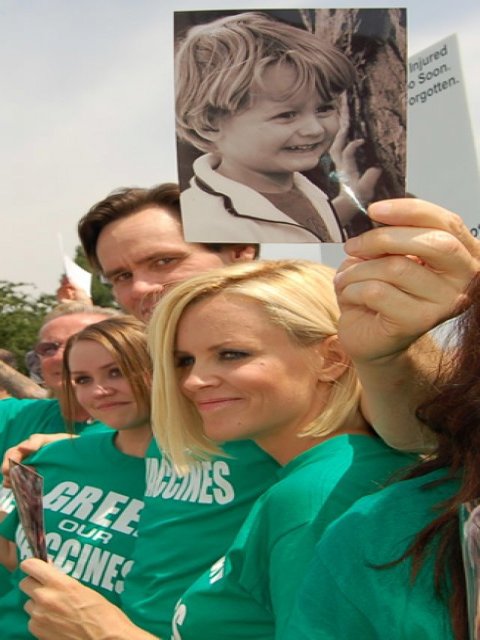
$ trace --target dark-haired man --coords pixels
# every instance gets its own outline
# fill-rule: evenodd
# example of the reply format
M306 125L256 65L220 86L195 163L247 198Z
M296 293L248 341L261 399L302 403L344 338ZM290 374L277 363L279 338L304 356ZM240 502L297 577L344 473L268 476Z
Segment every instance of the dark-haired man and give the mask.
M79 223L78 232L86 255L92 265L112 286L115 297L122 307L136 317L145 321L149 318L155 303L166 287L209 269L233 263L240 260L251 260L258 256L258 245L226 244L202 244L186 243L183 238L179 205L179 189L175 183L166 183L150 189L131 188L116 191L92 207Z

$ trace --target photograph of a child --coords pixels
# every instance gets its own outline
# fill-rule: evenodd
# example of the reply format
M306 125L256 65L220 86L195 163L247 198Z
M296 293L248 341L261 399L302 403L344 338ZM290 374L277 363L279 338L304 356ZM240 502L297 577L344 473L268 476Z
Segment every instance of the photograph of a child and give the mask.
M224 12L175 12L175 81L179 176L183 225L186 240L197 242L256 242L283 243L340 242L370 227L364 209L380 193L382 198L403 196L405 173L405 16L403 10L337 10L309 10ZM378 63L379 50L393 39L395 49L404 53L394 87L395 110L400 116L392 143L387 141L386 147L394 148L394 161L385 163L368 136L374 130L377 118L368 118L355 101L366 81L358 71L365 68L368 55ZM400 12L393 16L399 26L385 35L385 12ZM334 30L339 31L351 56L343 53L334 41ZM345 38L345 19L352 29ZM356 126L352 126L352 113L358 114ZM376 26L383 32L376 35ZM381 138L376 146L383 147Z

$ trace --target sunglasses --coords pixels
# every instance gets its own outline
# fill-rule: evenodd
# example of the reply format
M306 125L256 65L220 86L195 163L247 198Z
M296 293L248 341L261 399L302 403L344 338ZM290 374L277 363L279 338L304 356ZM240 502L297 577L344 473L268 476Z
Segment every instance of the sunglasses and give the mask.
M54 342L39 342L34 348L34 352L41 357L50 357L56 354L58 350L64 346L62 343Z

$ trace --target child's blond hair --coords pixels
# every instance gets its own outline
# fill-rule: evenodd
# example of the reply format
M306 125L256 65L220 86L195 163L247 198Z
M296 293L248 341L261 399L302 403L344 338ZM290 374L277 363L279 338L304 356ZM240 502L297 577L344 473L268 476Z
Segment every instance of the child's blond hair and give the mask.
M253 85L261 91L263 73L269 67L286 64L295 70L297 79L286 93L278 98L284 101L306 88L317 91L323 101L330 102L353 83L355 75L353 66L346 56L330 43L324 42L308 31L277 21L259 13L249 12L216 20L207 24L191 28L175 54L177 135L203 151L212 151L212 145L201 133L216 131L221 117L239 113L249 108L252 100L251 91Z

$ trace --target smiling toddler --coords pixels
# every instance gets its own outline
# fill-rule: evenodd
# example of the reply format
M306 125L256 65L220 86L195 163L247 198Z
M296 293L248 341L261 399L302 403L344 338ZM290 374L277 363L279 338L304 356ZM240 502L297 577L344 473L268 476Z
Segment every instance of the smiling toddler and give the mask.
M185 238L192 241L207 242L338 242L344 239L343 229L326 194L300 173L316 167L330 148L340 127L339 97L354 81L353 65L338 49L307 31L272 19L262 14L249 12L232 16L190 29L176 53L176 108L178 136L206 153L194 162L190 188L182 193L181 202Z

